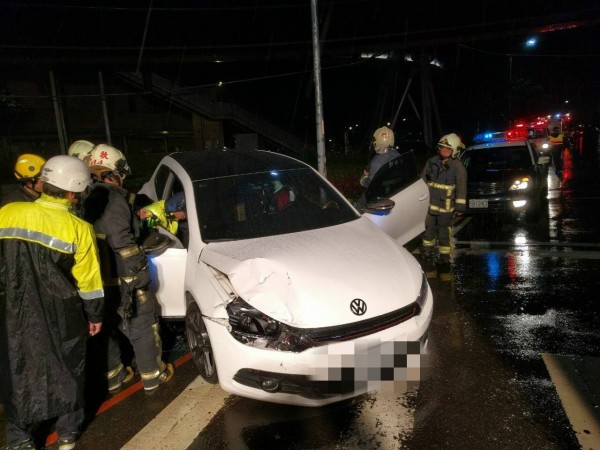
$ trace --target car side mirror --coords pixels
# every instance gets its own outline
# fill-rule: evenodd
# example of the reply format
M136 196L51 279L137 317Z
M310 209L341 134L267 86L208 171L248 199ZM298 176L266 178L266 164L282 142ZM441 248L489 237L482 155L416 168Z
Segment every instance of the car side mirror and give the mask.
M377 215L387 215L395 205L394 201L388 198L379 198L367 202L363 211L363 213L369 213Z
M550 157L548 156L540 156L538 160L538 164L542 165L549 164L550 160Z

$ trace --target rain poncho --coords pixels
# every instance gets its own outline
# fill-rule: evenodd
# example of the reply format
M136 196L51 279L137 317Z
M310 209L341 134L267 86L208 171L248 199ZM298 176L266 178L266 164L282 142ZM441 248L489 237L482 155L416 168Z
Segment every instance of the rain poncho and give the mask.
M37 201L28 203L12 203L0 209L0 349L0 392L8 420L14 423L28 424L63 415L83 407L84 365L89 322L102 322L103 290L93 227L69 212L70 202L42 194Z

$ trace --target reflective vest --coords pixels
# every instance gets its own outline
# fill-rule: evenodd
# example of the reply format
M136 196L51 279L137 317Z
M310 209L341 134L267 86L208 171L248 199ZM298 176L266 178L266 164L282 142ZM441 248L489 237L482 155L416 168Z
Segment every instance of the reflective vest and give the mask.
M148 223L149 227L153 228L159 226L165 229L174 235L177 233L178 227L178 222L172 215L167 213L165 209L165 200L161 200L144 207L143 209L150 212L152 215L152 217L146 219Z
M564 139L564 137L562 133L559 133L555 136L551 134L550 134L548 138L550 143L553 144L562 144Z

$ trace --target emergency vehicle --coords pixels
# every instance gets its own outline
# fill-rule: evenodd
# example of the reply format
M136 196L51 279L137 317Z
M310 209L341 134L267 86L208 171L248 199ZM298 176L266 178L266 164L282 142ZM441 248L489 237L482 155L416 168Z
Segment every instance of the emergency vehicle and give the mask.
M550 135L555 127L559 128L559 133L563 134L563 129L571 119L570 113L565 114L559 114L544 116L540 116L530 121L526 121L520 120L515 122L513 126L507 131L506 138L513 139L526 138L535 143L540 152L544 155L549 155L551 150L552 144L550 140Z

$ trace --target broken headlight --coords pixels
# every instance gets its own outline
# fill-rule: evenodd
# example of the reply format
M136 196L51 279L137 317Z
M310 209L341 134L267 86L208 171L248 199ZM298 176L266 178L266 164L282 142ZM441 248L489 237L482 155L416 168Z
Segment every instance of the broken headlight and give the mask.
M246 345L258 348L264 348L285 351L300 352L310 347L312 342L303 334L301 329L291 327L268 316L255 308L240 298L236 298L226 307L229 318L230 332L236 340Z

